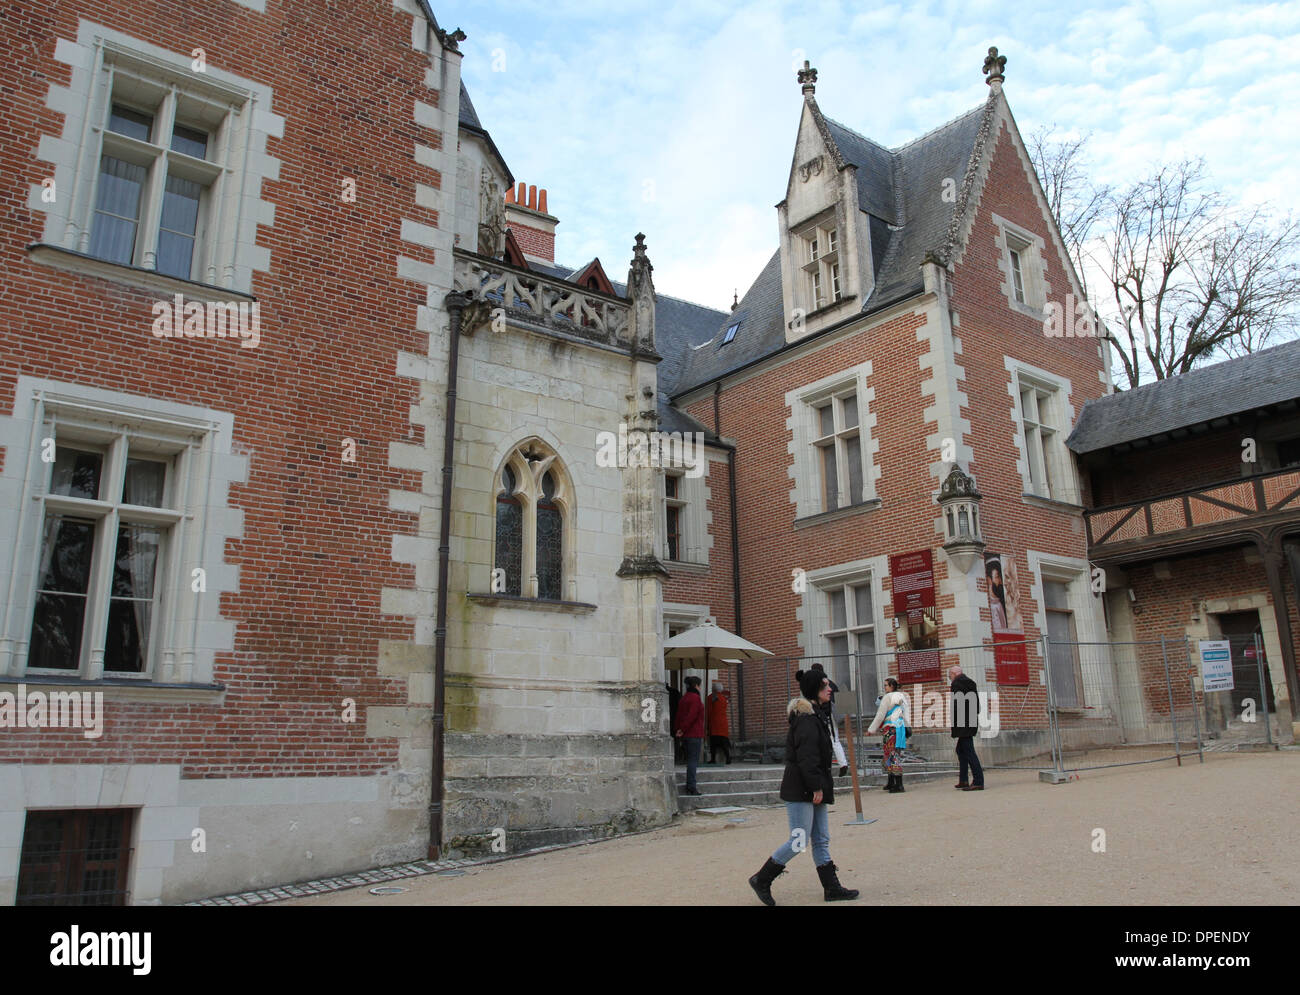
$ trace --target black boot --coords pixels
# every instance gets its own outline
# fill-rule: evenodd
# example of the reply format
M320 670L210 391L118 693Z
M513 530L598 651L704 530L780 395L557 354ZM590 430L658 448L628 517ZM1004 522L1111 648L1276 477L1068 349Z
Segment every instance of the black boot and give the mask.
M816 868L823 888L825 901L852 900L859 896L859 891L842 887L836 875L837 868L833 862L829 862Z
M901 793L905 791L903 783L904 776L901 773L896 776L896 787L895 789L896 793Z
M771 894L771 886L776 877L785 871L785 866L769 857L763 866L748 882L763 903L769 907L773 907L777 904Z
M889 774L886 787L886 791L889 793L896 793L899 789L898 783L901 776L895 774Z

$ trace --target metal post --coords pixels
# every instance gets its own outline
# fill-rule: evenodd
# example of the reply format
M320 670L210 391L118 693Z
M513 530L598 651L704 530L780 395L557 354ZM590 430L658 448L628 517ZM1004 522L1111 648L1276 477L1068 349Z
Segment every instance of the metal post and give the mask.
M1195 724L1199 762L1204 764L1204 755L1202 734L1199 719L1199 710L1196 706L1195 699L1194 668L1189 667L1188 678L1189 693L1191 702L1191 710L1194 718ZM1190 660L1190 638L1184 636L1184 640Z
M1054 691L1052 679L1050 655L1050 640L1046 634L1041 637L1041 649L1043 661L1043 674L1047 690L1047 707L1049 723L1049 743L1052 752L1054 768L1057 773L1064 773L1063 760L1063 753L1056 713Z
M1161 643L1162 657L1165 672L1169 706L1170 717L1177 763L1181 767L1181 751L1177 727L1173 694L1166 647L1166 637L1162 635L1160 639Z
M1258 632L1253 635L1256 662L1259 676L1259 681L1261 702L1267 739L1267 743L1271 746L1273 743L1271 735L1271 725L1267 702L1269 687L1267 683L1267 674L1263 658L1263 651Z

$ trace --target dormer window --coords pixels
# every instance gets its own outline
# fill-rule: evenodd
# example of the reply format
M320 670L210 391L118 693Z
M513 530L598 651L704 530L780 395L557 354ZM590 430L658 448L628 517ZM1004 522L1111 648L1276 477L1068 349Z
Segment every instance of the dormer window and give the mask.
M835 227L813 226L800 234L806 248L805 255L807 262L802 266L807 281L805 285L809 310L815 311L841 300L843 295L838 258L838 233Z

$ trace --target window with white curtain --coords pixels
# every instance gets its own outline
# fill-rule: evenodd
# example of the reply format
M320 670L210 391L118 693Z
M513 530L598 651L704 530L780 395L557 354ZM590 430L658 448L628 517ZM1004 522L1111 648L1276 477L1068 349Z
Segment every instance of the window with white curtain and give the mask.
M821 631L832 659L825 668L831 678L846 694L854 686L849 672L856 668L858 673L857 686L863 689L863 703L873 702L876 693L875 630L870 576L857 581L821 587L825 598L825 628Z
M114 436L56 430L48 484L44 497L27 670L90 676L92 669L111 675L151 676L156 659L156 634L161 594L169 582L167 560L174 529L183 516L176 503L175 471L177 453L165 444L120 432Z
M103 128L87 254L109 261L141 267L186 280L201 279L209 253L208 222L224 171L218 163L225 143L231 141L230 108L161 80L117 64L111 66L112 90Z
M284 118L274 113L272 88L230 71L211 58L200 64L188 48L174 52L117 30L82 19L75 39L59 37L57 57L72 67L64 96L47 108L63 115L62 133L41 142L41 157L52 164L59 196L39 203L47 218L42 241L30 247L35 260L170 292L166 284L176 278L242 294L252 293L252 272L269 270L269 251L256 243L257 227L274 225L273 206L262 195L264 181L278 178L280 161L267 153L268 141L283 135ZM79 253L80 259L51 250Z

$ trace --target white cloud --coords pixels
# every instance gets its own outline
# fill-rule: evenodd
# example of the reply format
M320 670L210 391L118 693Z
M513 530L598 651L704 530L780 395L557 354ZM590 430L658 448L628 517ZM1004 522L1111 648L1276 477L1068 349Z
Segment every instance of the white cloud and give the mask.
M983 101L987 93L980 68L989 44L1008 57L1006 92L1024 134L1051 122L1067 133L1088 134L1095 178L1120 185L1135 180L1153 164L1203 155L1210 175L1233 200L1291 206L1300 180L1300 144L1292 109L1300 78L1300 4L1243 5L1204 0L1143 0L1076 11L953 1L863 9L839 2L676 2L630 9L564 0L526 0L435 11L445 26L459 24L469 33L463 70L476 108L518 178L548 188L551 210L559 216L558 253L562 261L582 262L598 254L612 277L623 278L635 232L645 231L660 291L722 308L738 286L742 295L776 246L776 203L783 195L802 100L792 64L799 48L820 72L816 95L825 114L886 145L901 145ZM507 71L491 73L491 52L498 47L506 52Z

